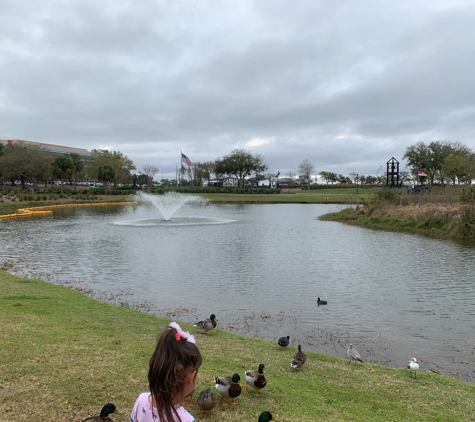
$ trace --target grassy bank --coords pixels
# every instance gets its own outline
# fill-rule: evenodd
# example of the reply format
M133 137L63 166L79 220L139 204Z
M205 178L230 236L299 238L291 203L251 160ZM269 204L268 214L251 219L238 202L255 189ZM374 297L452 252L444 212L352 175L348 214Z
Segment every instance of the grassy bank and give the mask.
M362 206L348 207L337 212L320 216L321 220L342 222L367 228L405 232L424 235L442 239L447 239L469 241L475 240L475 204L471 202L464 202L460 200L461 190L453 189L434 189L429 195L410 195L387 191L378 192L364 197Z
M95 301L76 291L44 282L16 277L0 270L0 421L79 421L98 412L104 403L112 400L122 414L114 416L116 421L128 421L129 413L138 394L147 390L147 367L157 334L171 320ZM280 349L276 342L244 337L217 329L209 336L198 334L190 323L182 323L183 327L195 334L204 358L197 389L213 388L213 377L238 372L244 380L244 370L257 368L258 363L265 363L268 383L261 397L250 394L239 396L237 408L215 409L215 421L256 421L260 411L269 410L281 421L366 421L370 420L405 421L427 420L460 421L475 420L475 386L448 377L422 372L414 380L405 369L393 369L367 364L359 365L326 355L308 352L308 361L301 372L293 372L289 366L295 348ZM189 410L201 421L196 405ZM178 302L172 306L187 306Z
M346 188L344 189L327 189L305 190L300 189L284 190L279 193L274 195L258 194L222 194L218 193L210 194L201 194L199 195L216 203L297 203L320 204L326 203L341 204L355 204L362 203L363 197L369 193L373 192L373 189L364 188L366 189L359 188L357 193L356 188Z
M238 194L226 193L199 194L197 195L216 203L302 203L317 204L321 203L348 204L358 204L362 203L364 196L372 192L372 189L352 188L334 189L304 190L300 189L290 190L285 190L278 194ZM132 195L104 195L92 193L87 195L83 194L72 194L70 189L61 194L57 192L53 193L43 193L35 194L21 191L17 189L8 195L3 195L0 200L0 215L16 213L19 208L25 208L61 204L75 204L97 202L121 202L132 200Z
M63 204L70 204L110 202L125 202L133 199L130 195L73 195L69 193L61 194L56 193L52 194L46 194L36 195L19 193L20 191L10 195L2 195L0 202L0 215L11 214L15 214L19 209L24 208Z

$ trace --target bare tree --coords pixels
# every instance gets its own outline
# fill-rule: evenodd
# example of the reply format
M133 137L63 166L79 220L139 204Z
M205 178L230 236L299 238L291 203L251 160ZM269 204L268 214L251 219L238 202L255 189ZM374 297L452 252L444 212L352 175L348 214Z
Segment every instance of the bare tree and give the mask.
M286 175L290 180L291 178L291 182L293 182L295 178L296 174L293 170L289 170L286 174Z
M310 189L310 185L311 175L316 172L315 171L315 167L312 162L311 163L308 159L304 159L300 164L298 168L298 171L300 175L304 175L307 180L308 186L308 190Z
M148 180L148 184L150 188L152 185L154 175L158 173L159 172L159 168L153 165L144 165L142 168L144 173L147 176Z

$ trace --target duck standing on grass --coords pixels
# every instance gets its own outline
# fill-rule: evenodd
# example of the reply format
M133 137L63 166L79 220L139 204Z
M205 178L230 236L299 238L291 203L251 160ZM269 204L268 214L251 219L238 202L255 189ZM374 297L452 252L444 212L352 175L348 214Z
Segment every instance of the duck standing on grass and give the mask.
M215 386L217 390L222 397L222 407L226 406L225 398L232 398L232 406L235 406L237 404L235 400L241 393L242 389L242 385L239 374L235 373L232 377L215 377Z
M211 314L209 319L202 320L195 323L193 326L198 328L204 330L204 333L209 335L211 330L217 327L217 320L214 314Z
M290 339L289 341L290 337L288 336L284 337L279 338L278 343L278 345L282 347L283 348L287 347L289 345Z
M200 409L200 417L204 416L203 415L203 412L210 412L210 417L212 417L212 410L215 406L217 402L217 398L209 388L206 389L202 391L201 391L196 401Z
M193 407L193 397L196 390L196 386L191 393L186 397L184 399L185 404L190 407Z
M412 379L412 374L414 373L416 379L417 377L417 373L419 370L419 365L416 358L411 358L411 359L406 367L410 370L411 376Z
M273 420L273 421L277 422L273 417L271 413L269 411L265 411L261 413L258 419L258 422L269 422Z
M305 353L301 351L301 345L298 345L298 350L294 355L291 363L290 366L295 369L300 369L305 363L307 359L307 357Z
M248 385L256 389L256 395L261 395L260 390L266 386L267 381L264 375L264 371L265 365L260 363L257 371L248 370L245 372L245 376L246 386L244 392L248 394Z
M350 344L348 349L347 351L347 355L350 360L350 364L353 361L358 361L363 363L362 357L361 356L358 351L354 348L352 344Z
M111 403L106 403L101 410L100 415L96 416L94 416L84 419L83 422L113 422L113 418L112 420L108 415L113 413L117 410L115 405Z

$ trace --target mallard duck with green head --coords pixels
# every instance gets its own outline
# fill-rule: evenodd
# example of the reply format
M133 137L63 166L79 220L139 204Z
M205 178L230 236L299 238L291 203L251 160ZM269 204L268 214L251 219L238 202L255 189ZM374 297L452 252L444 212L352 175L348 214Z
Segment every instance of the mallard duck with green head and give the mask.
M258 419L258 422L268 422L273 421L277 422L277 420L272 418L274 417L272 415L269 411L265 411L261 413Z
M256 395L261 395L260 390L266 386L267 382L264 372L265 364L259 364L257 371L253 370L246 370L245 375L246 386L244 392L248 394L248 385L256 389Z
M104 405L99 415L98 416L94 416L84 419L83 422L115 422L108 416L111 414L115 412L116 411L116 407L115 405L111 403L106 403L108 404Z
M200 392L196 401L200 409L200 417L204 416L203 415L203 412L210 412L210 417L212 417L212 410L215 406L218 400L211 390L208 388Z
M222 407L226 406L225 398L232 398L232 405L234 406L237 404L235 400L241 393L242 389L242 385L239 374L235 373L232 377L215 377L215 386L217 390L222 397Z
M217 327L217 322L215 321L218 321L215 315L216 314L212 314L211 313L210 318L196 322L193 326L198 328L204 330L204 333L209 335L211 330Z

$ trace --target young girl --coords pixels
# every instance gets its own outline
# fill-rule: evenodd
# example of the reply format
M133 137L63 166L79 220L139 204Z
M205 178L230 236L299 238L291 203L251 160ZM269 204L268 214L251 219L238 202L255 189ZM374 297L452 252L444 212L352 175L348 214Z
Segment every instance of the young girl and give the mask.
M195 422L194 417L181 405L185 398L192 393L196 385L198 370L202 362L202 357L198 349L193 335L188 332L184 332L177 323L173 322L160 334L155 350L150 360L148 377L150 393L141 393L136 401L131 414L130 422Z

